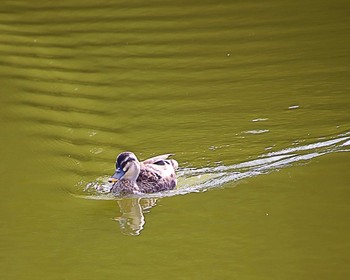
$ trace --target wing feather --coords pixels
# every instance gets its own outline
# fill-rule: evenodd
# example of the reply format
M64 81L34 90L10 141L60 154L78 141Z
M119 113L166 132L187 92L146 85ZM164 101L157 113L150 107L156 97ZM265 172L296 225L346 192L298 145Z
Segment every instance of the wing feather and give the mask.
M165 160L171 156L175 155L173 154L163 154L165 155L161 155L150 158L143 161L141 162L144 164L152 164L156 163L156 162L161 160Z

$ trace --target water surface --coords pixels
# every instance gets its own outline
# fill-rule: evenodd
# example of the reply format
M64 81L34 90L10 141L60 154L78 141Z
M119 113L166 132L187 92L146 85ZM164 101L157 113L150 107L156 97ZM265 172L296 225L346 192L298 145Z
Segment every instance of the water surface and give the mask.
M37 0L33 1L4 1L0 7L1 144L0 279L94 279L99 278L192 279L345 279L349 277L349 172L350 102L348 17L350 6L346 1L270 1L216 2L178 1L166 3L161 1L99 1L62 1L58 3ZM180 165L178 190L150 196L117 199L85 187L99 185L113 172L116 154L130 149L141 159L164 153L175 153Z

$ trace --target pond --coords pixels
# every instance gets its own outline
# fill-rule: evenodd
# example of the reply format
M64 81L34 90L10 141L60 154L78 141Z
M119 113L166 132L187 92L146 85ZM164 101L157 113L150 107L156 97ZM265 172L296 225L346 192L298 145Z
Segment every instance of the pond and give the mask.
M109 278L178 279L347 279L350 275L350 222L349 164L350 160L350 62L348 33L350 5L345 1L172 1L57 1L4 1L0 8L1 141L0 234L0 279L105 279ZM105 192L108 187L107 179L114 171L115 158L121 151L132 151L142 160L159 154L172 153L179 164L177 189L144 196L116 197Z

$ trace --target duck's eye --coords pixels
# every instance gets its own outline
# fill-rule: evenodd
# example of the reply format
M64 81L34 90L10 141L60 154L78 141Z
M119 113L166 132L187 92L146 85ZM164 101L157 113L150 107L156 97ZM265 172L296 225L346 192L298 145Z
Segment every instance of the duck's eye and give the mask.
M122 169L125 173L127 170L128 169L126 165L128 164L126 163L122 165Z
M121 165L121 169L124 171L126 171L126 168L127 162L123 162Z
M133 158L128 158L128 160L127 160L123 162L122 161L121 167L124 172L126 172L129 168L131 162L135 161L135 159Z

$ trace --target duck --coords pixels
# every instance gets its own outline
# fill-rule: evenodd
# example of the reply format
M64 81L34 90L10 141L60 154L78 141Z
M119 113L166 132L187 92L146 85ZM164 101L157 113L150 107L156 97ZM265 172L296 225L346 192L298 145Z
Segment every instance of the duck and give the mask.
M122 152L117 156L115 173L108 179L108 182L113 184L110 190L111 193L117 195L127 195L145 193L154 193L167 190L171 190L175 188L177 184L176 171L178 167L178 162L173 159L168 159L175 154L165 154L157 156L141 161L139 161L135 154L131 152Z

